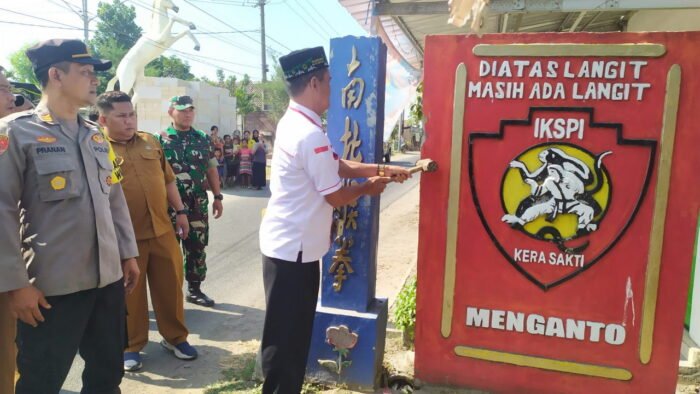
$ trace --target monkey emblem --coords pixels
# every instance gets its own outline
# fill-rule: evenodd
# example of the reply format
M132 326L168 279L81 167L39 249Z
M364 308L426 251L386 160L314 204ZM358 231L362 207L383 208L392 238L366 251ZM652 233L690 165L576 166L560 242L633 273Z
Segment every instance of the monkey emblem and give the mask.
M607 151L594 155L576 146L560 144L546 144L532 148L511 162L504 178L503 193L504 200L510 200L511 204L506 204L506 214L502 216L502 221L536 238L553 242L563 251L570 253L578 253L587 247L587 242L577 247L566 246L565 242L596 231L608 205L610 194L610 181L603 164L603 158L613 152ZM514 196L521 196L519 201L513 201ZM531 172L526 162L532 167L537 166Z

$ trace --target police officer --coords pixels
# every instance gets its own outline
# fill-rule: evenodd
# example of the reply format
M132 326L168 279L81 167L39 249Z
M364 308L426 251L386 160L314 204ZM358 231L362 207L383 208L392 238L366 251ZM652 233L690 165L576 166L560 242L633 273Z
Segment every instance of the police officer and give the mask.
M15 347L14 343L16 327L16 322L11 313L9 307L7 294L0 292L0 393L10 393L14 391L15 357ZM4 68L0 67L0 119L15 112L15 99L11 91L11 86L4 73ZM3 150L4 138L0 136L0 150Z
M260 248L263 255L263 277L266 296L266 311L261 345L262 367L264 378L263 393L299 393L303 383L311 336L320 278L319 261L330 247L330 232L333 208L347 205L363 195L379 195L391 179L402 182L411 175L403 168L339 160L321 126L321 116L329 106L330 78L326 57L322 46L293 52L280 58L287 90L291 98L288 110L278 124L273 152L270 187L271 195L260 229ZM344 187L340 178L369 178L365 182Z
M194 360L198 355L196 349L187 343L188 331L185 325L182 288L183 276L182 256L168 212L168 201L176 212L176 228L182 239L187 239L189 230L187 215L175 183L175 176L155 136L147 132L138 132L136 114L128 94L118 91L103 93L98 99L99 120L113 147L124 178L121 182L134 228L139 252L138 263L141 276L133 293L127 296L127 321L128 345L124 354L124 371L136 371L142 367L140 352L148 342L149 323L146 279L149 287L158 329L163 338L160 344L182 360Z
M119 179L110 159L110 145L96 126L78 115L80 107L95 104L98 81L94 72L111 68L111 62L93 58L82 41L54 39L39 43L26 51L42 89L42 102L34 111L18 113L0 121L0 221L0 292L9 292L10 310L20 320L17 326L18 368L20 376L15 393L58 393L78 351L84 360L83 393L118 393L123 373L122 359L125 331L125 291L130 292L138 280L137 247L131 222ZM27 268L23 259L20 245L18 203L26 210L25 219L28 234L36 234L31 244L35 256Z
M214 305L214 301L201 291L201 283L205 278L207 269L205 248L208 243L208 199L205 180L211 188L214 195L213 212L215 218L219 218L223 211L223 196L220 192L220 182L217 169L218 164L210 137L202 131L193 128L195 109L191 96L176 96L171 99L168 113L172 120L171 126L160 134L159 141L168 160L176 176L177 187L188 214L190 225L189 238L181 240L185 264L185 278L188 283L187 301L201 306L210 307Z

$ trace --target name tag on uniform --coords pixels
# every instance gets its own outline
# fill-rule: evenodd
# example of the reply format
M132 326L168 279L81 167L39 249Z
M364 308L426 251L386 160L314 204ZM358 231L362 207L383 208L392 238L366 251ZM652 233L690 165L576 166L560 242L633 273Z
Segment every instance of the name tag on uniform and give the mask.
M67 151L65 146L42 146L36 148L36 154L38 155L42 155L59 154L66 153Z

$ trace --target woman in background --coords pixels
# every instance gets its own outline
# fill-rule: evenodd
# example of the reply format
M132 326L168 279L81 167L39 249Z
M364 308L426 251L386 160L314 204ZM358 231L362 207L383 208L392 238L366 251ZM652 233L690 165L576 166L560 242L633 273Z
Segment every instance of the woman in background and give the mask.
M259 138L257 143L254 144L252 166L252 186L259 190L266 186L266 157L268 149L263 138ZM253 135L257 135L257 130L254 130Z
M244 187L252 188L251 184L252 168L252 158L253 152L248 146L249 142L245 137L241 142L240 152L239 150L240 162L239 173L241 180L241 185Z

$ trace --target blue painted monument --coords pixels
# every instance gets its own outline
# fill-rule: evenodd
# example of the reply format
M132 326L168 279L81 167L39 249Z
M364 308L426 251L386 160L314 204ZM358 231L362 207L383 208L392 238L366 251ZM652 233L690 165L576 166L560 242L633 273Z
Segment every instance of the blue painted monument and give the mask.
M372 389L376 387L382 366L388 309L388 300L375 298L377 244L379 224L379 197L364 196L354 204L334 210L333 243L329 252L323 259L320 303L317 308L312 343L307 368L307 377L327 382L339 382L358 389ZM368 163L380 163L382 158L384 111L384 96L386 61L386 47L378 37L348 37L331 39L330 54L331 94L328 116L328 136L336 153L343 159ZM344 180L348 184L356 180Z

